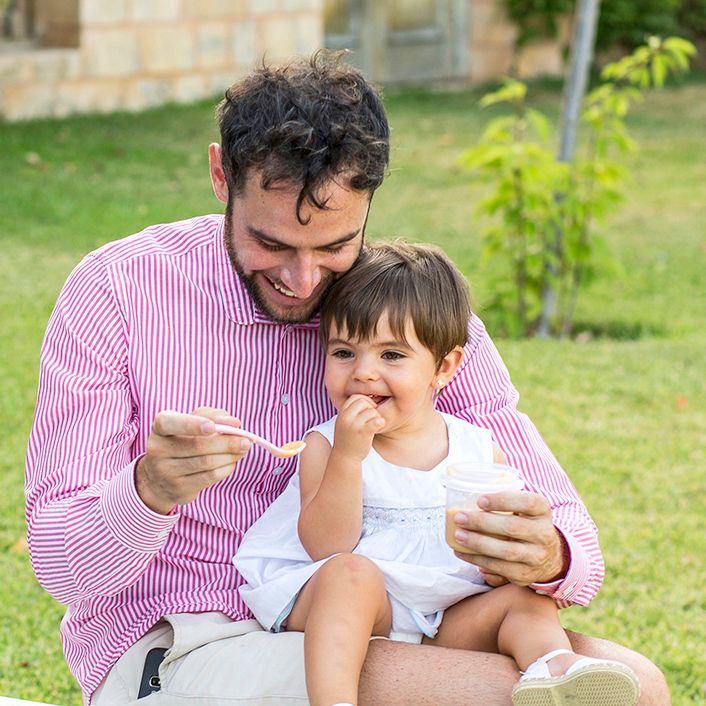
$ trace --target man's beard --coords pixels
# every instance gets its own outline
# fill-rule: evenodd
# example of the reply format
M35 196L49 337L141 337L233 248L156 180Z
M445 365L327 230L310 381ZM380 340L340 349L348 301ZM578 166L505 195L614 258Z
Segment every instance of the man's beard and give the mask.
M254 276L246 274L237 257L233 244L230 207L228 207L225 214L224 235L224 244L232 265L258 308L272 320L279 323L305 323L316 315L327 292L338 278L344 273L329 272L317 286L321 292L317 299L304 307L294 307L290 310L281 310L273 308L267 300Z

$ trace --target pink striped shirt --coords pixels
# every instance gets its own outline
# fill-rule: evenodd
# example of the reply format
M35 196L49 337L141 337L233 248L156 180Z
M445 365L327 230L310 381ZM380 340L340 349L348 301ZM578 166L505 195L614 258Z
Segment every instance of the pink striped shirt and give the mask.
M155 414L166 409L189 412L201 405L227 409L240 418L246 428L282 444L335 414L323 386L324 356L317 339L317 321L294 325L274 323L256 308L233 269L223 243L223 216L213 215L148 228L139 234L108 244L86 257L71 273L52 313L42 348L38 403L28 448L26 482L28 534L32 563L39 581L54 598L68 606L60 631L67 663L88 698L120 656L166 613L220 611L236 620L252 617L236 592L241 580L231 562L244 532L284 488L295 469L295 460L279 460L255 446L230 477L209 489L168 517L155 513L142 504L134 485L134 464L143 453ZM555 524L568 544L572 561L565 579L536 587L553 596L561 606L589 603L601 584L604 569L595 526L575 490L528 417L516 410L518 394L480 319L471 318L465 364L439 401L439 409L490 429L512 464L523 472L528 488L550 499Z

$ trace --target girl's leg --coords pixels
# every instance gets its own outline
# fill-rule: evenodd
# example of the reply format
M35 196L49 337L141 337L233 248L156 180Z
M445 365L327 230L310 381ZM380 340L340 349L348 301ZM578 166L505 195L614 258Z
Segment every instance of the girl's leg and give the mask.
M521 670L525 670L533 661L553 650L561 648L571 649L571 645L558 619L558 610L553 600L548 597L539 595L530 589L509 584L463 600L446 611L438 632L434 639L425 638L424 643L460 649L499 653L513 657ZM548 663L551 673L561 674L577 659L577 655L559 655Z
M287 621L287 629L305 632L304 645L307 689L312 706L328 706L341 702L356 704L360 672L366 655L369 639L373 635L389 635L391 621L391 607L386 593L382 574L374 563L364 557L353 554L341 554L327 561L304 586Z

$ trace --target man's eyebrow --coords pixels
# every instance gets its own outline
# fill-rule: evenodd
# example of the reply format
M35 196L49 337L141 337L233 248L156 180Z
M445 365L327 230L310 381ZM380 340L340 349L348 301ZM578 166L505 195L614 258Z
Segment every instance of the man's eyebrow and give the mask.
M277 238L251 226L247 226L247 229L250 235L261 241L263 241L269 244L278 245L282 247L291 247L291 245L282 241ZM331 248L340 245L356 238L360 232L360 228L343 236L332 242L319 246L315 249Z

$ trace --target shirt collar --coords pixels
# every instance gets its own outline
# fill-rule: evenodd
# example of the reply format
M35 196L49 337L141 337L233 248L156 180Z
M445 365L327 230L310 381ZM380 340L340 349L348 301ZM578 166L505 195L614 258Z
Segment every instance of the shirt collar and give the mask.
M320 318L318 314L306 322L294 324L284 324L274 321L257 307L240 277L233 267L226 249L224 239L224 217L220 216L214 235L214 245L217 275L219 282L219 290L222 304L230 319L241 325L263 324L270 325L282 325L295 328L310 329L318 328Z

